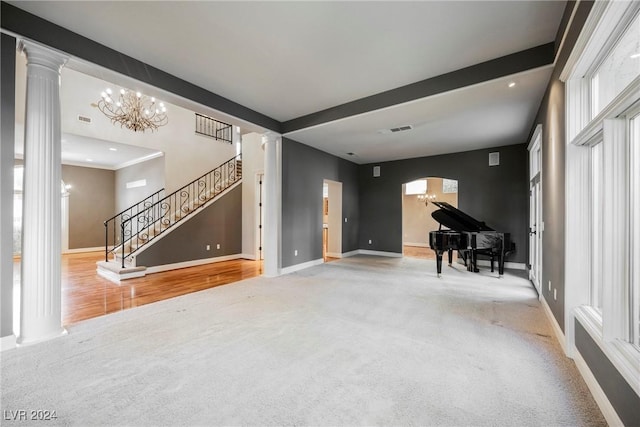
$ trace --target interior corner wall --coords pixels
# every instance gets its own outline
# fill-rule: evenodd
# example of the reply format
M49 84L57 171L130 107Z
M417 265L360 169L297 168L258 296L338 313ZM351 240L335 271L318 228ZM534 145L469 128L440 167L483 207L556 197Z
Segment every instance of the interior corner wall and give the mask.
M0 249L0 337L7 337L13 335L13 198L14 143L15 107L15 63L16 39L2 32L0 43L0 97L1 101L0 110Z
M322 258L323 232L323 179L342 182L342 216L347 219L342 228L342 253L349 252L358 249L359 211L358 168L356 164L310 147L287 138L282 138L282 194L281 267L287 267ZM298 256L293 254L297 250Z
M525 263L528 258L528 204L527 153L526 144L521 144L443 155L363 165L359 166L360 208L360 231L359 248L387 252L402 253L402 184L424 177L441 177L458 181L458 208L473 217L500 232L510 233L517 250L506 259L511 262ZM488 162L490 152L500 152L500 166L489 166ZM380 177L373 177L373 166L380 166Z
M162 156L119 169L115 171L115 207L113 215L126 209L136 204L165 187L165 157ZM145 185L131 188L127 188L127 184L132 182L145 180Z
M258 189L256 183L256 174L260 173L264 173L264 151L262 148L262 136L257 133L250 133L242 136L242 253L248 256L257 258L258 254L256 250L256 233L258 232L257 215L257 202L258 198L257 193Z
M105 238L104 221L115 214L115 171L109 170L67 165L62 165L62 178L66 185L71 185L69 191L69 249L95 248L105 245Z

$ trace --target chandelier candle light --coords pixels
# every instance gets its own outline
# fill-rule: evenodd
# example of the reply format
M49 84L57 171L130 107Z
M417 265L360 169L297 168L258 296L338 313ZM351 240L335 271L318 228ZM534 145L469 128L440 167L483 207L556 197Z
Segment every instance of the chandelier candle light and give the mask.
M104 114L114 123L120 123L121 127L125 127L136 132L140 131L144 132L147 129L155 130L159 127L168 124L165 105L160 101L156 106L156 99L142 94L141 92L132 92L121 88L118 100L116 101L112 98L113 92L108 88L101 93L101 97L97 105L100 111Z

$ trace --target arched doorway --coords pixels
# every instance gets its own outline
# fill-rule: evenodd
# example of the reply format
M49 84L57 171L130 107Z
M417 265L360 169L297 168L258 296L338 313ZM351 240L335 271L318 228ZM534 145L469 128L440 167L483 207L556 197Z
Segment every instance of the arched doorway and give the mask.
M458 203L458 181L440 177L425 177L403 184L402 189L402 220L403 256L431 259L435 259L435 255L429 246L429 231L439 230L439 223L432 218L431 213L439 208L430 202L435 201L446 202L457 208Z

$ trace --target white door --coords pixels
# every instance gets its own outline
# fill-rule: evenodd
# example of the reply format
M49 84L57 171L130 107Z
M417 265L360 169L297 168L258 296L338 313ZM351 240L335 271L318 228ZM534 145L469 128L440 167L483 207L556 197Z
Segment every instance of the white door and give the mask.
M540 177L539 174L530 182L530 226L529 231L530 237L529 266L530 264L529 277L540 295L541 289L540 285L542 278L540 277L541 269L541 234L541 197L540 199L541 192Z
M529 278L538 292L541 296L542 268L542 241L544 225L542 215L542 187L541 183L542 177L542 130L541 125L538 125L535 130L531 141L528 147L529 153L530 177L530 210L529 233Z

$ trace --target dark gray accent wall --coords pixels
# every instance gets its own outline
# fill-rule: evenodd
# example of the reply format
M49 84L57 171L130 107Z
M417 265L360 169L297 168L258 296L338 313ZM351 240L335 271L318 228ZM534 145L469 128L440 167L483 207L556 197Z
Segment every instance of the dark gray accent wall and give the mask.
M589 367L592 373L609 400L621 420L625 426L640 426L640 398L633 389L617 370L576 318L575 323L575 344L578 351Z
M115 172L115 211L120 212L143 200L158 191L164 188L165 184L164 180L165 176L165 157L163 156L116 170ZM129 188L125 187L128 183L140 180L146 180L146 185L142 187Z
M564 282L565 268L565 161L565 84L558 79L594 3L581 1L577 4L573 2L568 2L561 24L567 25L568 17L572 14L574 7L578 7L568 30L562 49L558 54L558 58L535 121L531 130L531 136L537 124L542 124L542 193L542 202L544 229L542 244L543 255L542 293L559 325L564 332L565 304L565 286ZM553 285L551 291L546 285L550 280ZM557 289L556 299L552 294L553 288ZM564 35L558 32L558 41Z
M15 136L15 77L16 39L5 34L1 34L0 51L1 58L0 67L0 98L1 102L0 113L0 251L0 337L12 336L13 331L13 197L14 146Z
M143 251L137 256L136 265L149 267L238 254L242 253L242 186L238 186L212 204L196 213L189 219ZM206 245L210 245L210 251L206 250ZM216 244L221 244L218 250Z
M528 204L527 151L525 143L488 149L364 165L359 166L360 206L360 233L359 248L380 251L402 253L402 184L424 177L440 177L458 180L458 209L468 214L498 231L511 233L511 239L516 243L516 250L506 261L527 263L528 243ZM487 166L490 152L500 152L500 166ZM381 169L381 177L373 177L373 168L377 164Z
M358 249L358 236L359 224L358 219L360 215L358 191L357 165L287 138L282 138L282 238L281 242L282 268L322 258L323 188L323 180L326 179L342 183L342 216L347 218L348 222L342 224L342 253ZM293 255L296 249L299 256Z
M297 118L282 123L282 132L286 133L324 123L430 96L532 69L547 65L552 64L554 59L554 42L529 49L424 80L360 99L334 107Z
M280 131L280 122L262 114L165 72L66 29L2 1L0 19L2 28L57 49L74 56L173 93L215 109L275 131Z
M62 165L62 178L65 184L70 184L69 195L69 249L92 248L104 246L105 242L105 236L104 221L115 214L115 171L67 165Z

